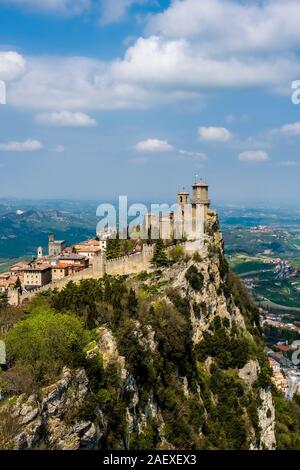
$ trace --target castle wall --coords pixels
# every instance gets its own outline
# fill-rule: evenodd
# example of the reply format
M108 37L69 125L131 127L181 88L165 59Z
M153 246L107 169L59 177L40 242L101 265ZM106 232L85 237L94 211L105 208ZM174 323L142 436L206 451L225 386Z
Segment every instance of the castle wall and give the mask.
M91 267L74 274L61 279L56 280L47 285L28 292L24 292L20 297L20 304L25 300L29 300L38 293L44 292L55 289L61 290L70 282L78 283L82 280L87 279L98 279L102 277L106 274L115 276L118 275L126 275L137 274L143 271L148 271L153 269L151 261L152 261L154 250L154 246L145 246L142 252L122 257L117 259L107 260L103 254L96 258L94 263ZM186 253L190 254L203 248L203 242L199 241L193 243L189 242L180 244L183 246ZM12 299L15 306L17 303L17 297L12 294ZM166 249L167 251L172 250L172 246Z
M44 292L50 289L56 289L61 290L70 282L78 283L82 280L87 279L98 279L102 277L106 274L111 275L124 275L135 274L140 272L149 270L151 266L151 262L153 255L153 246L145 247L143 252L111 260L106 260L102 254L97 258L92 266L75 274L53 281L49 284L40 288L35 289L29 292L24 292L20 298L21 304L25 299L29 300L38 293ZM17 298L12 295L12 299L15 306L17 303Z
M151 266L151 262L153 255L153 246L148 247L144 247L143 252L127 256L113 260L107 260L105 263L105 270L106 274L113 275L124 275L135 274L143 271L147 271Z

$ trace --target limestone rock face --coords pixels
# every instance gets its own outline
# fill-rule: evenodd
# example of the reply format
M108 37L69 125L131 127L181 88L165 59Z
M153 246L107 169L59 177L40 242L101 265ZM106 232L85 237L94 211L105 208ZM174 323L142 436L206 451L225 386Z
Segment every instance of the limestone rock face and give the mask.
M273 450L276 448L275 427L275 410L272 397L271 391L261 389L260 396L262 403L258 410L259 425L261 429L260 449Z
M221 258L224 254L223 239L221 233L218 231L212 233L208 240L209 240L198 252L198 257L188 261L183 261L170 268L165 270L163 274L163 279L169 281L172 288L176 290L183 297L188 297L190 303L191 317L193 328L193 338L195 344L199 343L203 337L203 333L208 330L211 323L215 316L228 319L231 326L233 322L239 329L246 330L244 318L240 310L232 301L230 306L222 290L221 265ZM203 287L199 293L191 288L186 277L186 272L191 266L195 266L203 276ZM194 304L205 306L205 312L203 306L199 319L192 309Z
M52 385L41 390L40 397L33 395L27 399L23 394L19 397L14 405L9 405L13 415L17 420L20 431L11 444L11 447L16 450L39 448L47 448L59 450L74 450L83 448L92 449L96 449L101 435L100 429L96 424L91 422L79 421L74 424L69 424L68 413L71 413L82 404L88 392L88 380L84 370L80 369L74 371L64 368L62 374L61 379Z
M239 376L246 384L249 389L257 379L260 371L260 367L257 361L251 360L243 367L243 368L239 370Z
M42 389L39 394L28 397L21 395L14 402L7 405L17 424L18 431L7 445L14 449L32 449L39 448L63 450L92 449L100 449L102 438L107 436L109 418L104 410L97 409L95 422L82 420L76 412L88 399L89 384L86 372L82 369L72 370L64 368L60 378L53 384ZM218 227L216 217L212 217L208 225L208 235L205 242L197 254L174 264L161 272L158 279L151 277L145 282L148 287L157 287L159 296L153 298L153 304L158 300L172 303L168 290L172 290L185 302L185 314L189 319L189 326L192 330L191 339L191 348L196 348L217 317L225 324L228 331L237 330L243 335L249 335L240 303L235 301L234 296L224 290L226 275L222 274L222 267L224 252L223 239ZM111 364L118 367L118 397L129 397L124 408L126 416L126 431L120 440L120 448L130 449L134 435L146 431L149 420L154 420L157 426L162 449L174 449L167 439L167 421L156 397L155 382L151 383L145 392L140 380L134 374L133 369L119 351L117 339L107 325L100 325L96 331L96 337L87 353L88 358L98 353L102 356L104 372L109 373ZM237 381L250 396L255 388L257 404L257 422L248 425L247 445L252 449L276 449L275 428L275 413L271 391L257 388L256 384L260 371L258 360L251 359L240 369L230 369L229 373L234 375ZM158 340L156 336L155 325L143 325L137 320L132 320L132 333L144 352L155 355L158 351ZM192 389L187 378L178 376L178 383L183 393L183 399L188 400L196 390L202 402L200 380ZM194 265L201 274L202 287L196 290L191 287L186 275L188 270ZM210 374L211 369L217 361L215 357L208 356L202 364L206 375ZM209 406L204 411L205 420L209 414ZM201 435L203 424L199 424L199 435Z
M97 344L96 348L102 356L103 360L103 365L105 369L111 362L117 363L120 369L121 380L125 380L128 373L125 366L125 358L119 354L117 343L111 331L105 327L101 327L97 329Z

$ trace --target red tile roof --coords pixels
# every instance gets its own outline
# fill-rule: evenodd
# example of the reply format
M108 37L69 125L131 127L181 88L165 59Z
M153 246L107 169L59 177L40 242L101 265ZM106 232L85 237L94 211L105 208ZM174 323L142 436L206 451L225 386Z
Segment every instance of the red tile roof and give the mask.
M289 350L289 346L283 345L276 345L275 348L279 350L284 352L288 352Z

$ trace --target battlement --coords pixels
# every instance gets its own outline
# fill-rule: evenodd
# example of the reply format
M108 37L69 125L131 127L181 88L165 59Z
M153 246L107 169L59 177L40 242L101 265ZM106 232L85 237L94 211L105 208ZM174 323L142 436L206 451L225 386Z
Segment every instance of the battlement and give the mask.
M39 288L35 288L29 291L25 291L21 294L15 289L11 291L11 304L17 305L25 300L29 300L38 293L45 292L51 289L56 289L61 290L70 282L78 283L82 280L87 279L97 279L101 278L105 275L117 276L139 274L140 272L153 270L152 260L154 252L154 245L144 247L142 252L132 254L113 259L107 260L104 253L96 258L92 266L72 275L53 281L49 284ZM175 246L182 246L187 254L191 254L196 251L200 251L206 249L204 239L193 242L184 242L166 247L167 253Z

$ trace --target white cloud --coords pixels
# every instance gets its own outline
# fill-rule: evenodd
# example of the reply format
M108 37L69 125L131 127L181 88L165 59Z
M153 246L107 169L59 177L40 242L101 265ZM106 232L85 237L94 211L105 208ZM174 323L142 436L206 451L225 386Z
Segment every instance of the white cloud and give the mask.
M61 111L56 112L46 113L40 113L35 116L35 121L37 124L53 126L64 127L93 127L97 125L97 121L93 118L86 114L81 112Z
M168 9L159 14L152 16L146 30L151 34L160 34L169 38L186 38L200 42L205 46L207 50L221 55L225 52L255 51L253 52L281 50L299 45L300 35L299 23L300 17L299 0L270 0L247 2L239 2L235 0L174 0Z
M202 152L198 152L185 150L179 150L179 154L183 156L192 158L196 160L205 161L209 158L207 156L206 154Z
M0 0L0 6L3 5L15 6L20 7L26 11L28 11L64 15L79 15L90 9L92 4L91 0Z
M288 0L284 2L278 0L248 3L229 0L174 0L165 11L150 18L144 37L140 37L126 50L124 57L105 62L85 57L27 57L26 73L8 89L8 101L17 106L49 110L63 109L70 110L143 108L192 99L200 99L211 89L251 87L264 87L275 91L285 86L300 75L300 60L297 52L300 47L300 10L298 0ZM101 20L108 22L117 20L134 0L106 0L107 16Z
M12 51L2 52L0 50L0 80L12 80L23 74L25 72L26 64L24 57L16 52Z
M20 142L14 141L10 141L4 144L2 142L0 145L0 151L15 152L28 152L35 151L39 150L43 148L43 146L41 142L37 140L27 139L26 141Z
M232 135L229 130L223 127L199 127L198 132L200 139L205 141L212 142L227 142L232 139Z
M18 7L27 12L30 12L46 14L52 14L66 16L77 16L88 12L93 14L100 11L100 22L104 25L122 20L131 7L136 4L141 4L148 3L150 0L0 0L0 5L6 5Z
M281 161L280 164L281 166L290 167L295 167L299 166L298 162L297 162L293 160L289 160L285 161Z
M101 8L101 24L107 24L117 22L124 18L129 9L135 4L141 4L149 2L149 0L100 0Z
M281 127L280 131L282 134L289 135L300 135L300 122L296 122L294 123L286 124Z
M138 151L145 152L168 152L172 150L173 150L173 146L166 141L167 140L152 139L148 139L143 141L139 142L135 145L135 149Z
M221 54L217 56L204 53L203 45L191 42L182 38L169 40L158 36L153 36L146 38L139 38L126 52L123 60L113 61L111 68L111 75L122 81L147 85L166 86L187 92L198 91L208 88L258 86L258 85L271 86L285 82L289 78L294 77L300 70L300 64L298 60L284 57L272 58L267 57L261 58L233 56L228 57Z
M28 59L27 71L22 79L15 81L8 91L8 100L11 104L22 107L53 110L62 109L68 110L87 109L116 109L139 108L175 100L185 97L185 93L179 93L175 91L166 92L159 88L146 88L142 84L123 81L111 73L111 65L98 60L82 57L34 57Z
M251 151L246 151L239 154L239 160L245 162L263 162L269 160L269 156L268 153L262 150L256 150Z

